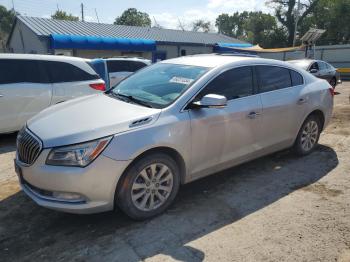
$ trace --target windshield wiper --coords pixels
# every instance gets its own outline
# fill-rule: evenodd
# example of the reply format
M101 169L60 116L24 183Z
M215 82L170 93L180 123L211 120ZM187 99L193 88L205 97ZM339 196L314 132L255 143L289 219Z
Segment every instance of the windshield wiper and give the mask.
M109 94L111 94L116 97L120 97L121 98L125 101L125 97L126 98L128 102L132 102L137 104L142 105L146 107L152 108L154 107L145 101L138 99L131 95L127 95L120 93L116 93L112 92Z

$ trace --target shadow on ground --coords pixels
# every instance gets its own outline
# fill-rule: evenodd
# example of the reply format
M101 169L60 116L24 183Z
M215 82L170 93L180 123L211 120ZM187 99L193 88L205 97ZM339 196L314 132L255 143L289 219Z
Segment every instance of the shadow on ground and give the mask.
M202 261L206 255L201 251L185 245L186 244L236 221L265 207L298 189L314 183L326 175L339 164L336 153L331 148L324 146L319 146L318 150L309 156L302 158L297 158L288 152L282 152L256 160L184 186L173 206L164 214L152 220L141 222L132 221L119 212L83 216L60 213L39 207L20 192L0 202L0 257L5 260L64 260L90 260L137 261L160 254L182 261Z

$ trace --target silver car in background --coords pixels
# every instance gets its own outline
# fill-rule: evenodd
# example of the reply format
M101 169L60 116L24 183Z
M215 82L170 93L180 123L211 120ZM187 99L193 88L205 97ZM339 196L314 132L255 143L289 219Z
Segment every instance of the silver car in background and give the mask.
M321 132L329 122L333 106L333 90L327 82L318 79L305 71L285 62L251 57L213 54L182 57L164 61L142 69L122 82L113 89L105 93L72 100L47 109L28 121L26 127L18 134L15 166L23 189L37 204L49 208L74 213L93 213L111 210L117 206L133 219L146 219L162 213L173 201L181 185L219 171L280 150L292 147L300 155L307 155L315 149Z

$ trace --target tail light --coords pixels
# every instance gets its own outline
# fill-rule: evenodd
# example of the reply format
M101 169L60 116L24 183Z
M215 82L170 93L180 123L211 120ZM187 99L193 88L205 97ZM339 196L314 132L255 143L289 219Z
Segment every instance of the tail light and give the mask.
M92 83L94 84L90 84L89 86L94 89L97 90L101 91L105 91L106 89L105 83Z
M334 88L329 88L329 91L332 97L336 96L335 95L335 91Z

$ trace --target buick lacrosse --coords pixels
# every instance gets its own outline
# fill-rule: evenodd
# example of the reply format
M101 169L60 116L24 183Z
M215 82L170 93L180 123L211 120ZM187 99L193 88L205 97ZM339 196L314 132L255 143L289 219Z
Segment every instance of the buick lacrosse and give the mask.
M318 142L320 134L330 120L333 106L333 90L327 81L316 78L306 71L284 62L245 56L211 54L181 57L164 61L145 68L132 75L107 92L71 100L46 109L28 121L18 135L15 165L22 189L38 204L48 208L74 213L93 213L111 210L117 206L133 219L146 219L162 213L174 200L181 185L253 159L287 148L293 148L298 155L306 155L313 151Z

